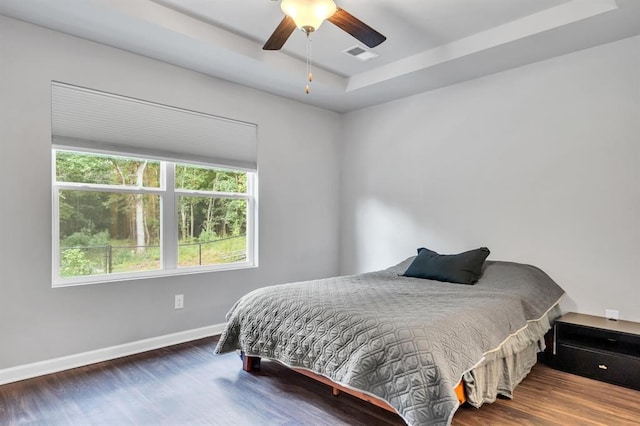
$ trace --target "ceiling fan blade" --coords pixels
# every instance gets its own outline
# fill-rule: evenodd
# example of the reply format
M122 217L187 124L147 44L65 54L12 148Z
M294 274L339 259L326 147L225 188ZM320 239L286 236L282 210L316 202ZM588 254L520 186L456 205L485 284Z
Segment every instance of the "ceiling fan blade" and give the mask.
M337 8L337 11L330 17L327 20L352 36L367 46L372 48L377 46L386 40L386 37L375 30L349 13L341 8Z
M277 50L281 49L287 40L296 28L296 25L293 19L286 15L285 16L263 47L263 50Z

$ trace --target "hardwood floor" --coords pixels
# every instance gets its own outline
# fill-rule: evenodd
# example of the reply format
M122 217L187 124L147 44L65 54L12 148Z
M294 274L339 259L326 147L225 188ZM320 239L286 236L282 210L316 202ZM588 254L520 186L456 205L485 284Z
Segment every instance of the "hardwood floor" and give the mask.
M0 387L0 425L348 425L403 425L400 417L344 394L334 398L330 388L272 362L263 361L261 371L252 375L241 370L241 361L236 354L213 355L216 339L210 338L6 385ZM453 425L640 425L640 392L611 385L556 371L539 364L517 389L513 400L502 399L478 409L462 406L454 416Z

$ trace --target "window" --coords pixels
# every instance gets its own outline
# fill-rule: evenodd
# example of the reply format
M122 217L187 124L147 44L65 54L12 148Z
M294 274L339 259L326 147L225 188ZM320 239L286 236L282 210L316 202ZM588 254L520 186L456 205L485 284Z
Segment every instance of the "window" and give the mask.
M53 286L60 286L257 266L257 125L149 101L52 81L51 88L52 188L53 253L52 258Z
M243 171L145 158L74 150L54 146L54 283L59 285L130 278L161 273L205 270L249 266L253 264L253 240L254 206L253 185L254 173Z

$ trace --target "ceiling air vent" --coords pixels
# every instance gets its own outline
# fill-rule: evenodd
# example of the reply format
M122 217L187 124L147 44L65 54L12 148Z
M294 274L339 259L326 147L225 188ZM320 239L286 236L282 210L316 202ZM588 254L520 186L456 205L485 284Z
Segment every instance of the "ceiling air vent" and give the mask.
M369 50L367 50L359 46L354 46L343 51L343 53L356 58L364 62L374 58L378 57L379 55Z

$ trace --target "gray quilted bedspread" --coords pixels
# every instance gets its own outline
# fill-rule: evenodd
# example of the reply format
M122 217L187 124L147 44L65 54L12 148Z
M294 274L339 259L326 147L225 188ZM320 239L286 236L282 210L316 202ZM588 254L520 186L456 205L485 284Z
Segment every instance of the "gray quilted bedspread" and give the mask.
M563 290L541 270L532 266L506 262L486 261L482 278L473 286L397 276L403 273L411 259L386 270L356 275L264 287L242 297L227 314L228 322L216 349L216 354L242 349L246 354L276 360L288 366L305 368L341 384L381 398L393 406L408 425L432 425L449 424L458 405L454 389L464 374L483 360L485 354L498 348L511 335L526 327L529 321L540 319L562 296Z

